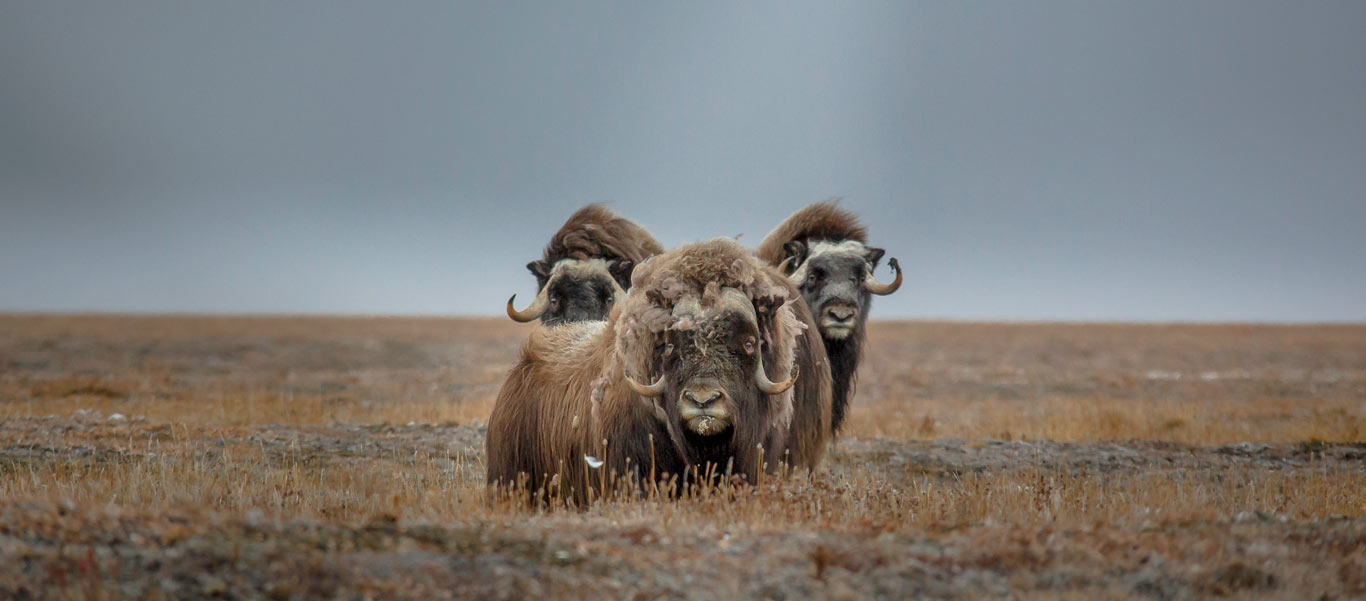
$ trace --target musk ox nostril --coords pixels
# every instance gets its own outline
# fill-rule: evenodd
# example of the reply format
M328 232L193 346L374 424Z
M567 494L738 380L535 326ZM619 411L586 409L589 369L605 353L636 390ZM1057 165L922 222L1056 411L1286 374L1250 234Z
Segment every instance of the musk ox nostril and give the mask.
M711 403L721 398L722 395L720 391L712 390L706 390L692 391L684 391L683 395L686 399L699 407L706 407Z
M856 308L845 306L832 306L825 309L824 313L829 317L837 321L846 322L851 320L856 316L857 312Z

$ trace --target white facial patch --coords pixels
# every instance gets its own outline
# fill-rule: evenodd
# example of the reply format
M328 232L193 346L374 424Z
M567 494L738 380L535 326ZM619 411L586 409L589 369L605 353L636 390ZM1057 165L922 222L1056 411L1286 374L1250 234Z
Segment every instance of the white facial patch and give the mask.
M546 284L549 288L549 282L558 277L564 277L572 280L585 281L601 275L612 285L616 299L624 296L625 292L617 282L610 270L610 263L605 259L598 258L585 260L571 259L560 259L553 266Z
M830 254L846 254L856 256L860 258L866 257L867 252L867 248L863 243L853 240L845 240L839 242L819 241L815 242L810 245L807 260L819 255Z
M808 252L806 257L797 269L789 276L789 280L795 285L801 285L806 278L806 268L813 258L824 255L843 255L857 258L867 262L867 247L863 243L853 240L845 240L840 242L820 241L812 242L808 247Z
M607 260L598 258L586 260L570 259L563 259L556 262L551 269L551 277L558 275L565 275L577 279L583 279L594 275L601 274L611 278L609 267Z

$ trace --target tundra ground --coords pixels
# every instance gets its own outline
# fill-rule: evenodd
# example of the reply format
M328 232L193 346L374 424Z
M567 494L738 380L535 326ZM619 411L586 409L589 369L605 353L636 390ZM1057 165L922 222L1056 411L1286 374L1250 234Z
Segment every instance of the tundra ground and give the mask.
M817 474L717 489L684 500L632 499L602 502L584 510L532 509L488 498L483 487L483 421L529 327L500 320L51 316L0 316L0 599L605 598L657 599L798 598L1366 599L1366 326L1096 325L874 322L848 430Z

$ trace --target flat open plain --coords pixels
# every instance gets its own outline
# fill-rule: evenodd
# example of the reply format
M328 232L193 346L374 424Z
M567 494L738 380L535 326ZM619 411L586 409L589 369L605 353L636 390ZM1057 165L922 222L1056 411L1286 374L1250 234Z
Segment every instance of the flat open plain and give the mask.
M0 316L0 599L530 599L814 599L819 598L1366 599L1366 326L1109 325L874 322L848 430L814 477L776 478L680 500L638 499L599 503L585 510L533 510L487 498L483 486L483 421L529 327L502 320L420 318Z

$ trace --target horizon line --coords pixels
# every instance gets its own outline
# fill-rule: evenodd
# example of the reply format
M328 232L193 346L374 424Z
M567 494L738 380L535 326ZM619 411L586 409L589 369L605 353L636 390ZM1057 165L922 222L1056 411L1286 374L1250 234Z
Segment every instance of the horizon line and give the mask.
M122 311L0 310L0 318L53 317L157 318L282 319L436 319L469 320L507 320L505 316L497 314L421 313L306 312L240 311ZM1178 319L1106 318L1100 319L981 317L918 316L914 317L869 317L870 322L897 323L999 324L1018 325L1139 325L1152 326L1175 325L1312 327L1338 326L1357 327L1366 326L1366 320L1300 320L1244 319L1220 320Z

